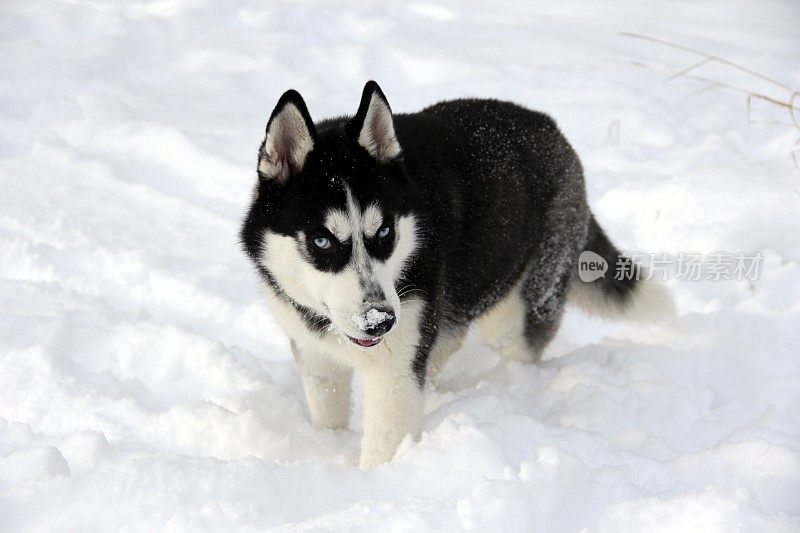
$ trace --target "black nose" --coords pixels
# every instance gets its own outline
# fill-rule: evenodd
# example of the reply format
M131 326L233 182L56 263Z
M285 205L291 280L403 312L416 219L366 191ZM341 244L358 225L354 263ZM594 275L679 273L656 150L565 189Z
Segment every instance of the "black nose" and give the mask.
M378 337L383 335L390 331L396 322L396 318L391 309L375 309L373 308L365 314L365 327L362 331L367 335L373 337Z

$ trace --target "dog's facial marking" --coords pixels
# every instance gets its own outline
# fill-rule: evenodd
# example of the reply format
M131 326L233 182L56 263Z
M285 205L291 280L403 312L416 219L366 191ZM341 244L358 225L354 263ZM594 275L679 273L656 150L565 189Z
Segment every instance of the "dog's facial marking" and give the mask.
M347 212L337 208L329 209L325 217L324 226L340 241L344 241L351 237L354 228L350 217Z
M376 203L371 203L366 209L363 214L363 228L365 236L369 238L374 237L382 225L384 217L378 204Z
M396 290L396 284L417 246L417 226L413 216L395 217L385 213L377 201L368 201L363 209L349 185L344 184L345 199L344 206L328 208L323 217L322 227L315 231L299 231L294 235L282 235L267 231L264 235L262 267L270 273L287 296L316 313L330 318L334 330L365 350L378 344L382 336L400 320L400 299ZM368 320L378 316L386 320ZM366 322L369 327L359 327Z
M365 350L375 345L399 323L400 299L396 291L405 267L417 247L416 222L407 212L409 191L390 107L378 85L371 81L365 86L358 111L352 119L338 124L326 121L314 124L302 99L295 91L287 91L281 98L267 124L266 135L259 154L259 180L242 234L246 250L278 295L313 314L329 319L333 329Z
M350 187L346 186L348 216L353 230L351 236L353 240L353 256L351 259L351 264L358 274L362 286L369 285L369 278L372 273L372 261L368 254L364 244L364 217L360 207L354 196Z
M374 237L383 224L384 217L380 207L376 202L370 203L362 213L349 188L346 188L348 201L346 210L335 208L329 209L325 217L324 226L340 241L344 241L360 234L369 239Z

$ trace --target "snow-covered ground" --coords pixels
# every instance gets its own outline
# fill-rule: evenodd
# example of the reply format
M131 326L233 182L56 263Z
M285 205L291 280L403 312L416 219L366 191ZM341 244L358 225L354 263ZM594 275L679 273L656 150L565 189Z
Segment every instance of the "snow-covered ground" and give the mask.
M714 52L800 88L800 6L796 1L568 2L467 2L401 1L386 3L155 1L130 2L5 0L0 6L0 530L292 529L549 531L798 531L800 518L800 177L790 154L798 132L785 124L748 124L744 96L718 90L685 97L704 85L632 66L631 60L684 68L698 59L691 54L619 36L620 31L642 32ZM764 256L758 281L672 281L680 316L658 328L599 322L571 311L542 365L503 362L474 337L429 393L421 442L405 442L394 461L367 474L357 469L360 399L350 432L317 431L309 425L301 385L285 340L266 309L263 294L237 243L238 224L248 201L265 120L280 94L291 86L301 91L316 118L354 112L365 80L378 79L396 111L412 111L442 98L472 95L510 99L554 115L585 161L591 205L614 240L630 251L760 253ZM770 85L713 64L702 73L786 98ZM775 108L755 102L754 115L786 121Z

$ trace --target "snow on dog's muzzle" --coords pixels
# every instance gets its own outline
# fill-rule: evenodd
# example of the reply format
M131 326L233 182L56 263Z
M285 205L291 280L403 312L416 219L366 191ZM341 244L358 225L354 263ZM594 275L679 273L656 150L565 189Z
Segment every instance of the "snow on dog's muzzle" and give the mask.
M373 308L361 315L353 315L352 320L358 330L363 333L364 337L358 337L348 336L350 340L362 347L370 347L379 344L383 336L391 330L396 323L397 319L393 311L388 308Z

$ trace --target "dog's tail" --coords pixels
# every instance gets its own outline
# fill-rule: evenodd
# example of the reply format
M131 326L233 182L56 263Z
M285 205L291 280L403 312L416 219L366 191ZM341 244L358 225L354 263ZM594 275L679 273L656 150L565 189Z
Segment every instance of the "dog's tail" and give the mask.
M577 266L576 274L571 281L568 302L575 305L588 313L607 318L623 319L633 321L656 321L663 320L675 315L675 306L671 295L665 286L652 279L648 279L646 270L618 250L608 238L592 215L589 223L587 243ZM604 261L607 268L603 276L597 277Z

